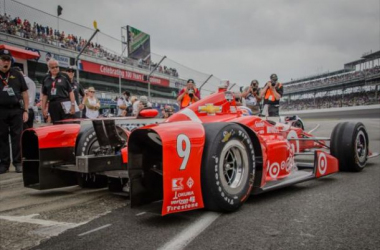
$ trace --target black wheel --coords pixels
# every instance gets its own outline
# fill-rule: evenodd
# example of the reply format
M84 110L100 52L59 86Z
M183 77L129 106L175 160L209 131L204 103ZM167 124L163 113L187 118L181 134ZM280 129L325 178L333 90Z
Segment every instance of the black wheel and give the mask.
M337 124L332 132L331 137L330 150L332 155L338 159L339 163L339 171L349 171L358 172L362 170L365 166L367 162L369 150L368 152L368 135L364 125L360 122L355 123L349 122L346 122Z
M99 144L97 140L96 134L92 126L80 133L76 148L76 155L79 156L89 155L94 154L95 150L99 149ZM78 173L77 176L78 185L83 188L102 188L107 186L107 177L102 175L90 174L82 173Z
M206 135L205 145L203 153L201 174L202 192L205 208L214 211L223 211L227 212L237 210L246 200L249 196L254 182L255 170L255 165L254 160L255 156L252 142L246 131L240 126L236 124L220 123L213 123L209 124L204 124Z

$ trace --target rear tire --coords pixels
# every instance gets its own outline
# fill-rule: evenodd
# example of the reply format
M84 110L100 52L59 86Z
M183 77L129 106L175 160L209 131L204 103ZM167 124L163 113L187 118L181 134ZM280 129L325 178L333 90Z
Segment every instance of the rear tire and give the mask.
M351 122L344 122L336 125L332 132L331 137L330 151L332 155L338 159L340 171L347 171L358 172L363 170L366 165L368 157L369 150L368 149L368 135L364 125L360 122L355 123Z
M205 208L209 210L218 211L229 212L237 210L246 200L249 196L254 183L255 169L255 165L254 161L255 157L253 144L247 132L240 126L236 124L220 123L212 123L208 124L204 124L206 134L206 138L203 153L201 173L202 192Z

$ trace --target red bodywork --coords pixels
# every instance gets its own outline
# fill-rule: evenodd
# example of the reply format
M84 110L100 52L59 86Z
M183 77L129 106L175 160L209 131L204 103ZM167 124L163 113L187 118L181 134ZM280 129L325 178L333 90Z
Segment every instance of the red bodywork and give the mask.
M307 149L324 148L324 142L287 140L293 138L312 138L313 136L305 132L300 128L291 127L290 125L278 123L276 124L256 116L243 116L236 106L232 92L219 92L199 101L168 118L164 123L142 128L138 130L150 129L155 131L162 142L163 152L163 201L162 214L174 213L203 207L201 187L201 167L203 147L205 142L205 131L202 123L226 122L239 124L254 133L260 144L263 163L260 187L264 187L268 182L281 180L289 176L297 168L294 161L296 153L303 152ZM314 177L319 177L338 172L338 165L337 160L326 152L317 151L317 171ZM183 152L187 146L183 144L177 145L179 135L184 135L190 139L191 150L186 167L182 165L184 161Z

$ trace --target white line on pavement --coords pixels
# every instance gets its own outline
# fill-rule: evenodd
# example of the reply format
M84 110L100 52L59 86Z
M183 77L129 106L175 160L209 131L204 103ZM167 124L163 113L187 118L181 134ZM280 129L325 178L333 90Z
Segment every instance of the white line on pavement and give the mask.
M146 213L147 212L143 212L136 214L136 216L140 216Z
M221 214L219 213L212 212L208 212L203 215L196 221L186 228L172 239L172 240L166 243L163 247L159 248L159 250L169 250L174 249L179 250L184 248L196 237L200 234L218 218Z
M46 226L54 226L58 225L65 226L70 226L74 227L78 226L78 224L72 223L61 222L46 220L38 219L34 219L32 218L39 215L37 214L31 214L33 215L21 216L5 216L7 215L0 216L0 219L17 222L24 223L36 224Z
M78 235L79 237L85 235L89 234L94 232L108 227L112 225L113 224L108 224L104 225L100 227L94 229Z

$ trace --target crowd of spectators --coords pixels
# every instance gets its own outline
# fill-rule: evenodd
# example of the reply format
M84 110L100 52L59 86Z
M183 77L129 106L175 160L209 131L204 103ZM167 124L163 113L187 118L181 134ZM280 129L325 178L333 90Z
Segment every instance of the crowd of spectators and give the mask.
M21 37L26 39L30 39L38 42L60 47L78 52L82 50L88 41L80 36L79 37L73 34L65 34L65 32L54 29L50 26L46 25L47 26L34 22L33 24L27 19L22 20L20 17L13 18L8 14L5 13L4 15L0 14L0 32ZM98 43L90 42L88 47L85 49L84 54L85 54L103 59L148 69L152 69L157 65L149 60L134 60L120 55L107 49ZM178 73L176 69L160 65L157 69L160 73L178 77Z
M373 75L378 74L380 73L380 66L376 66L374 67L369 69L365 69L360 71L356 71L352 72L324 78L319 79L315 80L292 84L291 82L287 84L284 84L284 89L285 93L287 93L300 89L309 89L321 87L326 86L330 86L339 83L356 79L362 79L365 77L369 77Z
M296 100L292 100L288 103L285 101L281 103L280 107L282 111L289 110L298 110L319 109L341 107L345 107L366 105L375 104L380 104L380 91L378 91L376 99L375 91L364 91L358 92L348 94L344 94L342 99L342 95L326 96L316 98L315 101L311 98L300 99Z

